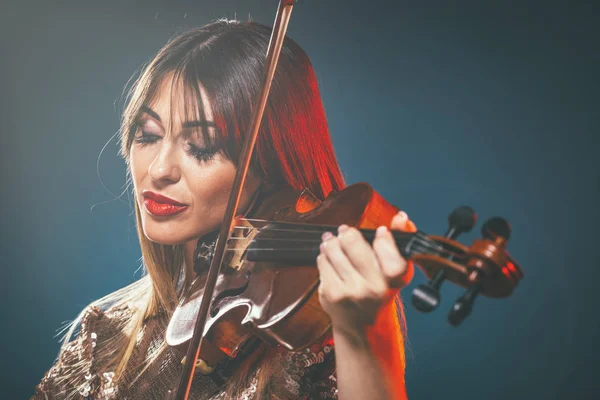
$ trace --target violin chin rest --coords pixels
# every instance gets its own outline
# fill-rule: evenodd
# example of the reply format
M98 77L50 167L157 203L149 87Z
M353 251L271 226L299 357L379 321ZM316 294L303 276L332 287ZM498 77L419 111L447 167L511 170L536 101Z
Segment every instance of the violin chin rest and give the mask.
M195 372L195 373L199 373L203 375L207 375L213 372L215 368L214 366L209 366L207 362L202 359L198 359L196 363ZM184 365L186 362L187 355L186 357L185 355L180 363Z

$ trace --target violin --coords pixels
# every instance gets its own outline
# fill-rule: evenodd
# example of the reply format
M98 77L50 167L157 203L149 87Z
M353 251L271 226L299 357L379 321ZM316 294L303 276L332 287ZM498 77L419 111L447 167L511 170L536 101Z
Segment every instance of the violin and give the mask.
M375 239L375 229L382 225L388 226L399 209L389 203L367 183L357 183L330 195L322 202L307 189L301 191L288 188L264 196L264 200L245 218L237 218L226 243L226 252L214 292L203 334L200 369L208 374L216 364L227 357L235 358L248 340L255 337L273 345L280 345L291 351L305 348L321 339L331 329L331 321L320 305L318 297L319 274L315 264L322 233L328 231L334 233L340 224L358 227L370 244ZM454 240L462 233L470 231L475 224L476 215L470 207L459 207L450 214L448 232L443 236L429 236L420 231L414 232L391 231L403 258L413 261L431 281L415 288L411 301L419 311L428 312L434 310L440 303L439 287L445 280L466 288L465 294L455 302L448 316L451 325L458 325L467 317L478 294L494 298L508 297L524 274L505 248L510 235L510 226L504 218L490 218L482 227L482 237L468 247ZM184 349L191 338L207 277L205 269L195 279L174 313L166 332L167 344ZM211 256L211 248L197 248L195 258L198 263Z
M282 188L266 195L242 218L234 218L239 202L282 45L295 0L280 0L266 59L265 73L239 159L231 193L214 248L196 248L194 264L210 261L210 268L194 268L198 274L182 298L169 323L166 333L166 344L186 351L184 367L176 395L177 400L188 399L196 367L208 375L221 360L238 356L246 343L257 338L274 345L280 345L289 350L299 350L321 339L331 328L330 318L320 305L318 297L319 275L316 264L322 232L335 232L340 224L358 227L368 242L374 241L376 227L388 225L399 209L388 202L367 183L354 184L321 200L305 189ZM454 240L462 233L473 229L477 215L468 207L459 207L449 216L449 228L445 236L429 236L421 232L392 232L403 258L413 261L431 281L413 291L412 303L419 311L430 312L440 304L439 288L445 280L466 288L465 294L454 303L448 317L451 325L459 325L470 313L477 294L498 298L508 297L523 276L522 270L506 250L511 228L507 220L499 217L492 218L483 225L481 238L468 247Z

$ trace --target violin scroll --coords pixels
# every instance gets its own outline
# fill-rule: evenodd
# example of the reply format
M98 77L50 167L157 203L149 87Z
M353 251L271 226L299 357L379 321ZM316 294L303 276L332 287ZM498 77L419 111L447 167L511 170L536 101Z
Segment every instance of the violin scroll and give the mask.
M440 295L439 291L440 287L446 278L445 273L445 269L440 269L430 281L426 284L421 284L413 291L412 302L416 309L422 312L430 312L437 308L440 302ZM448 230L444 237L451 239L456 239L460 234L471 231L475 224L477 219L477 215L471 207L463 206L455 209L448 217Z
M523 276L519 266L506 250L506 246L511 233L511 227L506 219L499 217L491 218L484 223L481 230L482 238L475 240L471 246L467 247L453 240L461 233L469 231L475 225L476 215L469 207L459 207L449 217L449 229L445 236L431 236L427 237L443 247L443 251L421 253L411 257L430 280L427 284L419 286L413 290L412 303L420 312L429 312L438 307L440 300L439 288L446 279L467 289L464 294L455 301L448 315L450 325L459 326L471 312L474 301L479 294L495 298L508 297ZM453 221L459 221L458 215L463 215L463 230L453 227Z

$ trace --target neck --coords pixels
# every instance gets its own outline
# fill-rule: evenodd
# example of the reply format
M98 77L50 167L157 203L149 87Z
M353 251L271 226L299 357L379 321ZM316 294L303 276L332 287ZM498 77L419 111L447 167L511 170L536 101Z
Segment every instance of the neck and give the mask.
M198 239L194 239L184 243L184 260L185 282L185 286L187 287L195 275L194 268L193 269L194 263L193 261L195 248L198 241Z

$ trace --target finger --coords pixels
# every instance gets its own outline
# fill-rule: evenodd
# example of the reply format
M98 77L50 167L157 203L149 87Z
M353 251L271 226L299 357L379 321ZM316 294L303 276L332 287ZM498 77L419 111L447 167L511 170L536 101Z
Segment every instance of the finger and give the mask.
M415 224L412 220L408 220L407 225L407 229L404 231L409 232L417 232L418 229L417 228Z
M392 218L391 225L390 225L392 230L396 230L408 232L416 232L417 230L416 226L408 217L404 211L400 211Z
M322 235L323 241L320 246L321 253L325 255L328 261L332 266L341 280L351 286L358 279L362 279L359 273L355 269L344 253L337 238L330 232L326 232Z
M368 282L370 287L376 291L384 291L386 287L385 277L383 276L379 267L377 258L370 244L364 238L362 234L358 229L349 227L346 225L341 225L338 229L338 240L344 253L357 272Z
M317 258L317 266L321 283L323 285L326 287L336 288L340 288L344 285L342 281L331 264L327 259L327 258L324 254L320 253Z
M317 258L317 267L319 271L319 278L320 280L318 290L319 301L322 307L327 310L329 304L335 303L337 298L341 298L344 288L344 284L339 277L333 267L324 254L320 253Z
M408 218L407 214L403 211L399 211L397 214L392 217L392 220L390 226L392 230L406 231L405 230L406 226L409 219Z
M373 243L373 248L381 270L385 278L388 285L393 288L400 288L406 285L413 276L407 276L408 264L406 260L401 255L396 245L391 233L384 225L377 229L375 239Z

